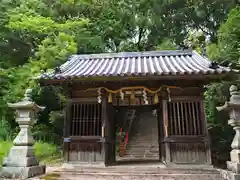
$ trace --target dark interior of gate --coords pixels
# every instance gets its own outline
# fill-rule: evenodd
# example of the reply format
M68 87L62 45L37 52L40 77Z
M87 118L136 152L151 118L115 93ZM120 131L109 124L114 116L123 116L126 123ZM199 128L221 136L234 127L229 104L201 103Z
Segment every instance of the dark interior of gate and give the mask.
M117 162L128 162L133 161L131 162L148 161L160 161L159 142L159 126L158 109L158 105L143 105L145 106L121 107L117 107L116 124L117 135L116 138L116 158Z

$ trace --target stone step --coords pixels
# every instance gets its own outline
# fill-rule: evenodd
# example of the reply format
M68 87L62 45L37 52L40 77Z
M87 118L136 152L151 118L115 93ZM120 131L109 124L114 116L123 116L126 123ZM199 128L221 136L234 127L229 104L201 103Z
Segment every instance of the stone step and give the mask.
M121 157L121 160L126 160L137 161L141 160L142 161L148 161L155 160L159 160L159 157L157 156L148 156L144 157L136 156L124 155L126 156Z
M159 153L155 153L147 152L139 153L125 152L125 157L126 155L135 156L145 156L143 155L147 156L145 155L150 156L159 156Z
M141 147L139 148L151 148L152 147L153 148L158 147L156 148L160 147L158 145L146 144L127 144L127 147L137 148Z
M135 161L140 160L159 160L159 156L144 156L130 155L125 155L121 157L123 158L121 159L129 160L127 159L132 160L137 160Z
M156 150L160 148L158 146L144 145L146 146L136 145L127 145L126 149L140 150L151 149L155 150L156 148Z
M134 151L128 150L124 152L126 153L124 154L137 155L151 154L159 154L159 151L142 151L138 150L140 151Z
M160 146L156 143L144 142L131 142L126 145L128 146L137 146L135 147L139 146L138 147L140 146L145 147L156 146L156 147Z
M174 174L164 175L160 174L150 175L144 175L140 174L136 175L130 175L114 174L116 175L110 174L99 174L93 173L95 174L63 174L59 177L58 178L52 177L54 178L48 177L47 180L225 180L218 175L213 175L197 174L191 175L193 174L185 175L180 174L172 175Z
M146 153L155 154L159 154L159 151L149 150L140 150L136 151L138 150L134 151L130 150L126 150L125 153L132 154L142 154Z
M156 151L146 151L148 152L144 151L135 152L129 151L125 151L125 153L124 151L125 155L132 155L143 156L144 154L153 155L159 155L159 151L155 152Z
M158 144L158 142L156 141L152 141L151 139L147 140L149 139L144 140L146 139L142 140L131 140L127 143L130 144L140 144L138 143L145 144Z
M149 142L147 143L152 142L157 143L159 142L155 139L149 138L142 138L142 137L138 139L131 139L130 138L129 143L140 142L144 142L146 143Z
M142 166L141 168L133 168L130 166L125 166L125 168L122 168L118 166L117 168L111 168L114 166L108 166L110 167L98 168L92 168L86 167L82 168L78 167L73 169L63 169L60 171L55 171L55 173L68 173L85 174L89 174L93 173L104 174L107 172L110 174L121 174L123 173L127 175L140 174L138 173L146 175L149 174L153 175L154 174L189 174L215 174L220 175L220 173L216 170L203 170L183 169L179 169L159 168L150 168Z
M127 150L126 149L125 154L134 154L138 155L149 154L159 154L159 151L153 151L145 150L141 150L135 151Z
M140 152L138 153L142 152L146 152L147 151L155 153L154 152L156 153L159 152L159 148L157 147L127 147L125 151L126 152L134 152L132 153L136 152Z
M215 170L206 170L180 169L158 168L145 166L134 168L136 167L132 166L128 166L120 167L122 166L113 167L115 166L109 167L96 168L94 167L79 167L72 169L64 169L55 172L60 177L54 179L63 180L61 179L70 180L75 179L82 180L80 179L101 180L121 180L125 179L134 180L142 179L143 180L148 179L155 180L224 180L220 176L219 172ZM48 176L47 180L51 180L50 176Z
M141 139L137 140L131 140L130 139L129 144L144 143L142 144L146 143L144 144L151 144L149 143L154 144L158 144L158 141L150 139Z

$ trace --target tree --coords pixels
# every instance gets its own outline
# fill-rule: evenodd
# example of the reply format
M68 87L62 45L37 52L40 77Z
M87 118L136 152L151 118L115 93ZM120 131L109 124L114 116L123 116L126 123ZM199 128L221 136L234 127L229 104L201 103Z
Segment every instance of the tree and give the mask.
M206 99L206 108L207 118L209 122L210 126L210 131L212 135L213 148L214 156L215 154L214 160L219 160L225 162L229 158L230 144L231 144L234 132L230 126L228 126L227 121L229 118L228 113L224 112L218 113L215 106L223 105L225 101L229 99L229 88L231 84L240 84L235 79L232 81L215 84L209 85L205 95ZM218 44L210 44L207 49L209 58L213 59L225 65L232 64L239 64L240 54L240 8L239 6L231 10L226 21L221 26L218 32ZM234 66L235 69L240 67Z
M227 60L233 63L239 64L240 62L240 6L237 7L230 11L227 21L223 24L221 26L219 32L219 41L218 46L219 44L220 54L221 60Z
M201 30L204 32L205 36L209 36L210 40L213 44L217 42L218 33L218 29L219 29L221 24L227 19L229 11L237 6L238 2L235 0L188 0L187 2L188 8L188 12L186 15L186 20L191 28Z

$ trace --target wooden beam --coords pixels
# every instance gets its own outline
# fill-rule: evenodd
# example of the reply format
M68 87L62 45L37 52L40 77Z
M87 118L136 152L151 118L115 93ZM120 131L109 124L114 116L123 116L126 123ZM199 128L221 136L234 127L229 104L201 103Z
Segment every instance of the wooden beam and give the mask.
M46 84L44 85L51 84L60 85L67 82L74 82L74 83L78 82L82 83L89 82L102 82L121 81L138 81L165 80L174 80L174 81L178 80L182 81L183 80L198 80L203 81L206 83L204 84L209 84L211 82L216 82L220 81L224 79L228 79L232 76L231 73L223 73L221 74L216 74L206 75L202 74L184 75L174 75L160 76L140 77L142 76L130 77L124 77L126 76L120 77L111 77L113 76L107 77L109 76L103 77L94 77L66 79L43 79L37 80L41 83L39 84Z

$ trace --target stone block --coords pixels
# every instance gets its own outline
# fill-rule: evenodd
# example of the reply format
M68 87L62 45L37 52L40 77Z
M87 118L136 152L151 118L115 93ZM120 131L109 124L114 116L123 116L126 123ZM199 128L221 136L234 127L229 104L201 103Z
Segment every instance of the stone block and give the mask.
M13 146L10 150L8 154L8 156L15 157L30 157L34 156L34 148L31 146Z
M227 168L233 172L236 173L240 173L240 163L229 161L227 163Z
M38 159L37 161L36 157L6 157L8 158L4 158L3 166L18 167L25 167L34 166L38 165Z
M40 166L23 167L2 167L0 175L0 177L11 178L24 178L24 179L32 177L39 175L45 174L46 169L45 165L38 165Z
M220 170L220 173L221 177L225 179L226 180L240 180L240 174L235 173L231 171L225 170Z
M236 149L233 149L230 153L230 155L231 161L240 163L240 150Z

